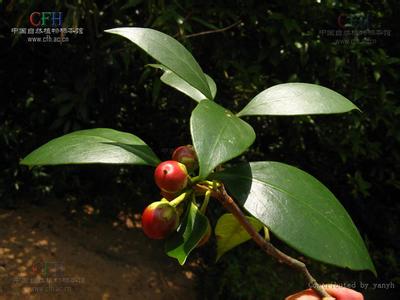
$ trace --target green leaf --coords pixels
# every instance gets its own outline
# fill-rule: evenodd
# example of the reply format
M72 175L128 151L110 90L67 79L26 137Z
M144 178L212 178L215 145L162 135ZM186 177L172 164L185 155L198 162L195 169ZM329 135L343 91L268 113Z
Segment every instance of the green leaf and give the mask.
M207 177L214 168L220 164L225 162L243 153L255 140L255 134L253 129L249 124L237 117L231 112L214 102L207 100L202 100L193 111L190 122L192 139L198 157L200 170L199 176L203 178Z
M321 114L327 114L342 113L350 111L354 109L359 109L350 101L338 93L330 89L318 85L305 83L287 83L276 85L263 91L256 96L237 114L238 116L255 115L298 115Z
M220 258L220 257L228 251L252 238L232 214L226 213L219 218L216 225L215 229L215 233L217 240L217 262ZM264 225L259 221L252 217L248 216L246 217L255 229L256 231L260 231Z
M106 30L106 32L120 35L130 40L147 53L192 86L198 90L209 99L212 99L210 88L206 78L200 66L187 49L175 39L168 35L150 28L124 27Z
M164 84L168 85L185 94L194 100L198 102L208 98L198 90L185 81L173 72L164 66L159 64L150 64L147 66L158 68L163 70L164 72L160 79ZM214 81L209 75L205 74L208 83L212 94L212 99L208 99L212 101L215 97L217 89Z
M168 256L172 257L177 259L180 264L183 265L192 250L196 248L196 246L201 239L207 231L208 221L207 217L202 214L194 203L191 202L187 213L178 230L171 238L167 240L165 246L165 250Z
M80 164L106 163L109 164L131 164L156 166L160 161L148 145L135 135L128 133L105 128L76 131L52 140L31 153L22 160L21 164L30 166L41 165Z
M347 267L354 270L362 270L369 269L376 275L376 271L362 239L358 231L347 212L336 198L325 186L312 176L297 168L279 162L254 162L249 164L241 164L216 174L212 177L223 181L229 191L247 211L266 225L273 233L292 247L306 255L317 260L342 267Z

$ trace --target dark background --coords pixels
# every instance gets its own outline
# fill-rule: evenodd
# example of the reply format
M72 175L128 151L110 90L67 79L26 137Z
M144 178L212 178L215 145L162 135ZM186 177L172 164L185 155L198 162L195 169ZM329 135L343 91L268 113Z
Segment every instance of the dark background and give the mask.
M105 29L122 26L150 27L174 36L189 49L205 71L213 77L218 87L216 101L237 112L256 94L273 85L284 82L300 82L317 83L335 90L352 100L363 111L340 115L303 117L256 117L247 119L257 132L256 142L244 156L249 160L276 160L295 165L317 177L330 188L350 213L367 245L378 272L378 279L368 272L354 272L312 262L306 259L316 276L324 282L341 282L400 283L398 255L400 248L398 233L400 207L398 195L400 187L400 144L399 67L400 63L399 22L400 9L397 1L339 1L283 1L271 1L267 4L256 1L110 1L100 2L72 0L66 4L62 1L0 1L1 50L0 61L1 108L0 113L0 207L16 209L26 202L41 206L50 201L74 200L69 205L91 202L107 218L122 208L138 212L159 195L151 179L152 169L143 167L96 166L65 166L28 169L19 165L19 160L37 147L53 138L75 130L99 127L108 127L136 134L149 144L162 159L167 159L175 146L190 143L189 116L196 103L159 81L159 72L144 66L153 60L125 39L102 33ZM227 254L218 265L213 264L214 244L210 244L198 253L204 259L199 284L199 298L262 299L277 299L304 287L302 279L290 270L274 262L249 242ZM10 30L15 27L29 27L29 15L34 11L63 11L65 27L82 27L83 35L71 35L68 43L27 43L26 35L16 36ZM371 299L394 299L395 289L361 290ZM375 34L364 36L336 36L336 31L375 29ZM202 35L196 33L232 26L228 30ZM214 218L221 209L214 207L210 215ZM379 30L390 30L390 34L378 34Z

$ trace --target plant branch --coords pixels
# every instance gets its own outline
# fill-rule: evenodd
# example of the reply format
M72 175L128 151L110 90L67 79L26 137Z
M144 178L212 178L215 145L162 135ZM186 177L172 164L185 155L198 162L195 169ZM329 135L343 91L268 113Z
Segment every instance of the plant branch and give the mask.
M303 274L309 285L318 295L324 299L326 298L333 299L318 283L308 270L306 265L302 262L282 252L261 236L254 228L245 216L241 209L240 209L231 196L227 193L223 184L217 189L212 191L212 196L218 200L230 213L232 213L239 222L249 234L256 243L268 254L276 259L281 263L283 263L297 270ZM197 184L198 189L203 189L207 188Z
M189 38L198 36L210 34L223 32L228 30L238 25L243 21L240 20L236 22L235 23L223 28L219 29L205 31L192 34L186 35L183 37L188 38Z

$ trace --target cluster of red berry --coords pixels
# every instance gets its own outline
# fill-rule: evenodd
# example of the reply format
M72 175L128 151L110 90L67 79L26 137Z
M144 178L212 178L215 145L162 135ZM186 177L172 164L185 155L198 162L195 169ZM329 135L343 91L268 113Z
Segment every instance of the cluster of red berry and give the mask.
M183 211L177 208L181 201L176 201L190 182L190 178L189 173L193 173L198 167L198 162L196 153L192 145L179 146L172 154L172 160L168 160L160 163L156 168L154 174L154 178L155 182L160 189L163 197L160 201L154 202L147 206L142 215L142 227L145 233L149 238L156 239L164 239L177 229L180 223L180 216ZM210 225L207 233L198 244L199 247L209 239L211 232Z

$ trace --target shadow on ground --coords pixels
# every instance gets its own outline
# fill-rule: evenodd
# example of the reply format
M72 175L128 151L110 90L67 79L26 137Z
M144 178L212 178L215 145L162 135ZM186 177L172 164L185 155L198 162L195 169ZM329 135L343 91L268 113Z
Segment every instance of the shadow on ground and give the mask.
M0 299L150 299L196 299L195 282L196 272L199 268L197 261L182 267L163 253L163 242L149 241L143 234L140 228L140 216L121 213L115 220L103 221L95 218L96 210L90 206L84 206L81 211L70 211L65 207L58 205L52 205L41 207L29 206L15 210L0 210Z

